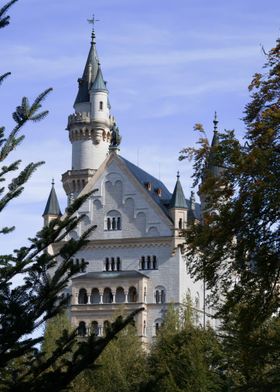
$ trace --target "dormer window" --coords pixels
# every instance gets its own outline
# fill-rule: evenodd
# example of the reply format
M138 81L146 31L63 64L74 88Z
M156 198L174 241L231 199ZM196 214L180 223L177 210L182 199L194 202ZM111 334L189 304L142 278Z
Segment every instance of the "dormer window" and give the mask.
M155 191L155 192L160 198L162 195L162 189L160 188L156 188Z
M147 190L150 191L151 191L152 187L152 184L149 182L147 182L144 184Z

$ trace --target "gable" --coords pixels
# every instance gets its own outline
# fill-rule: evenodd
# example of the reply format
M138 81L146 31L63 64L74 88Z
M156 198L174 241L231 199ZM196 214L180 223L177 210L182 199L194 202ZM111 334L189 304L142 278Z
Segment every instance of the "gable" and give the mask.
M77 237L91 224L97 225L96 229L92 234L90 239L110 239L172 236L172 223L160 202L156 200L154 196L151 196L135 175L129 169L127 162L115 154L111 154L101 166L87 185L82 193L88 192L94 189L98 189L84 204L78 212L87 214L76 233ZM163 192L166 197L169 191L158 181L155 185L164 187Z

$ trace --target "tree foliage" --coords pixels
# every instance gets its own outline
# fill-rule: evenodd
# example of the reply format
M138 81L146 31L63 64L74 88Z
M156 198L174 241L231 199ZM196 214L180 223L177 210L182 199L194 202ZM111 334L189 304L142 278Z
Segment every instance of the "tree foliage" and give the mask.
M203 392L212 391L224 391L224 379L222 374L223 356L219 342L213 330L209 328L204 329L193 324L194 316L189 301L180 317L174 306L170 306L165 317L163 326L160 329L158 335L152 348L148 363L149 365L149 379L142 391L184 392L193 391Z
M219 134L219 143L213 150L203 134L198 148L183 150L181 158L194 158L194 181L201 184L199 193L206 196L203 222L190 228L187 235L189 267L193 275L198 279L206 279L208 288L212 290L214 299L219 299L219 309L218 316L222 320L225 346L229 348L228 374L232 380L233 390L260 391L275 391L280 389L279 376L280 351L279 338L279 320L280 298L279 284L280 270L280 107L280 40L277 40L276 45L268 54L263 74L257 72L249 88L252 98L245 108L244 122L246 127L244 139L242 143L235 137L234 131L225 131ZM220 176L216 177L207 171L210 154L216 166L222 168ZM204 132L200 127L199 131Z
M9 254L0 255L0 391L56 391L65 390L71 381L85 369L91 368L96 360L109 342L114 338L116 334L132 321L137 311L125 318L118 317L108 330L106 336L97 340L93 335L75 347L77 331L69 331L65 330L57 340L57 346L48 357L36 348L43 340L43 336L35 337L33 332L63 311L70 299L62 293L72 277L83 269L84 263L77 265L72 263L72 258L80 248L87 243L87 237L94 229L93 225L77 240L65 241L69 232L75 228L83 218L83 214L79 216L75 213L91 194L87 194L74 202L67 210L63 219L56 219L30 239L28 245L22 247ZM49 113L42 109L42 103L52 89L48 89L41 93L31 104L25 96L12 114L16 125L10 132L6 132L5 127L0 127L0 180L2 184L0 191L0 212L24 191L24 186L30 177L43 162L31 163L21 169L21 160L16 160L11 163L5 163L12 158L13 151L23 142L24 136L21 132L23 126L29 122L37 122L41 120ZM8 10L17 0L9 2L0 9L0 28L8 26L10 18L6 14ZM0 236L10 234L15 228L8 225L0 228ZM54 254L47 253L50 245L54 245ZM0 77L1 83L10 75L6 73ZM23 278L23 283L18 285L13 284L19 278ZM73 353L69 359L64 356L69 351ZM60 366L53 367L61 357ZM7 184L7 179L10 175L14 177Z

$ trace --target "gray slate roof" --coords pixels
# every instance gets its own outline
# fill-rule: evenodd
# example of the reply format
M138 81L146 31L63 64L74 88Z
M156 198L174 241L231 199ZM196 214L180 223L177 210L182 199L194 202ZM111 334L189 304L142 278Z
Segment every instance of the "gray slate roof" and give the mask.
M95 44L94 35L93 35L91 43L91 45L86 64L84 70L82 78L78 80L79 84L79 88L77 96L74 105L78 103L87 102L89 102L90 98L89 97L89 90L91 83L95 80L99 68L99 64L98 57ZM90 75L89 69L91 65L91 78Z
M100 66L98 69L97 75L95 79L91 88L92 90L97 91L108 91L105 83L103 77L102 72Z
M171 200L169 206L169 208L183 208L187 209L187 205L186 201L182 187L181 183L178 176L177 180Z
M169 219L171 219L170 215L170 211L172 200L172 195L167 188L162 182L140 168L124 158L120 156L118 156L126 166L132 174L146 190L152 199L158 204ZM178 191L181 195L179 199L180 199L180 205L185 205L183 208L191 209L191 201L184 198L184 202L181 198L185 196L184 195L180 181L179 181L182 193ZM201 219L201 209L199 203L195 203L194 207L194 214L196 219ZM155 191L158 188L161 188L162 193L160 198ZM151 191L147 190L145 184L151 183ZM179 200L177 204L179 206ZM174 190L175 192L176 185Z
M131 270L125 270L123 271L116 271L90 272L71 279L74 280L95 280L112 279L133 278L141 279L142 278L149 278L148 276L141 273L137 271Z
M145 189L147 190L147 192L152 198L162 209L166 215L170 218L168 210L168 205L170 201L172 195L166 187L162 182L140 168L124 158L119 156L128 169ZM146 184L151 183L151 189L150 191L146 189ZM161 189L161 197L156 192L157 189Z
M207 164L205 170L204 177L206 177L208 172L209 173L214 177L218 177L220 176L222 172L222 168L216 165L215 160L216 162L216 154L215 149L218 147L219 143L219 136L217 131L215 129L214 131L213 137L212 141L209 155L207 160Z
M56 193L54 187L54 185L52 185L52 188L49 195L46 206L44 211L43 216L48 215L53 215L60 216L62 215L60 209Z

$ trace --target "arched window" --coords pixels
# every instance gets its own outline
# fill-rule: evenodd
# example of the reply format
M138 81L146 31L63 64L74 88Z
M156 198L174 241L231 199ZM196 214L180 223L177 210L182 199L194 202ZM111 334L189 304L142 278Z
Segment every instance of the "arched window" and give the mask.
M112 210L107 213L105 228L106 230L111 231L121 230L121 216L119 212L120 211Z
M157 336L161 326L162 326L163 322L163 320L161 319L156 319L154 323L154 328L153 335L156 336Z
M144 320L143 325L143 336L146 336L146 320Z
M116 303L124 303L125 301L125 296L124 289L122 287L118 287L116 291Z
M83 337L86 336L86 323L84 321L80 321L79 323L78 330L78 335Z
M161 303L165 303L165 290L161 290Z
M139 269L148 270L153 270L158 268L157 263L157 258L154 254L154 256L142 256L139 262Z
M88 300L87 291L83 288L79 290L78 300L78 304L87 304Z
M157 261L156 256L153 256L153 269L157 269Z
M107 287L107 288L104 289L103 298L103 302L106 303L112 303L113 301L113 297L111 289Z
M166 291L164 287L160 286L159 286L155 288L155 302L158 304L164 304L166 301Z
M132 286L132 287L129 288L128 295L128 302L137 302L137 293L136 288Z
M160 294L159 290L156 290L155 295L155 300L158 305L160 302Z
M121 269L121 261L119 257L117 257L117 271L120 271Z
M103 326L104 336L106 334L110 326L110 322L107 320L105 320L103 324Z
M100 302L100 294L98 288L93 288L91 294L91 303L94 304L99 304Z
M179 220L179 229L182 229L183 227L183 221L181 217Z
M116 230L117 228L116 223L116 219L114 216L112 219L112 230Z
M97 336L99 335L99 328L98 323L97 321L93 321L91 324L91 334Z
M108 271L110 270L109 265L110 267L109 258L106 258L105 263L105 270Z
M103 110L103 103L101 100L99 103L99 110Z
M148 288L144 287L144 303L146 303L147 299L147 289Z
M119 217L117 217L117 230L121 230L121 218Z
M113 258L111 258L111 270L114 271L115 271L115 259Z

